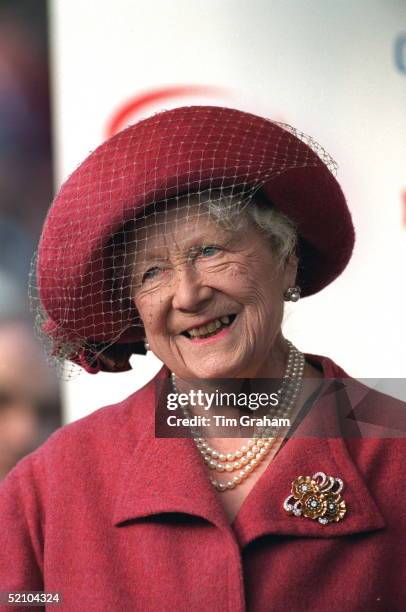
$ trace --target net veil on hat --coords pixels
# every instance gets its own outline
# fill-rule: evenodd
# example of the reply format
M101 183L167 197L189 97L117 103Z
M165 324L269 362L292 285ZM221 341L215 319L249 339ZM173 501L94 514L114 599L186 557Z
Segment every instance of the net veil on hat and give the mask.
M122 258L114 256L114 237L122 233L121 242L126 245L125 227L132 221L154 213L153 205L178 196L197 194L206 202L211 192L237 195L245 206L259 189L264 200L294 222L299 236L299 268L297 281L304 296L316 293L335 279L344 269L350 258L354 241L354 229L344 196L334 176L335 164L325 151L310 138L290 127L247 113L227 108L196 106L162 112L125 129L102 144L77 168L62 186L51 207L44 225L32 276L31 299L37 314L37 324L49 345L49 351L58 359L68 359L93 372L108 368L98 358L101 353L113 345L128 346L128 354L142 351L143 327L130 297L131 293ZM137 233L133 231L127 235L134 242ZM129 368L127 360L119 370Z

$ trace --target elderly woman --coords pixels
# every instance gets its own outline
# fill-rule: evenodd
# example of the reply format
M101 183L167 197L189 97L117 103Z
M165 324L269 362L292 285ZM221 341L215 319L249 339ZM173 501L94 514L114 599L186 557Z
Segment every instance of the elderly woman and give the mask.
M60 597L65 610L230 610L401 610L406 590L399 570L405 514L399 502L401 440L361 439L356 423L357 410L381 408L383 399L389 408L397 403L356 384L329 358L301 354L282 334L283 304L318 292L343 272L352 252L354 233L350 215L327 154L308 138L289 127L235 110L212 107L189 107L164 112L128 128L99 147L67 180L50 209L39 248L37 270L42 331L50 339L54 356L69 359L91 372L128 370L130 355L150 349L165 363L157 378L120 404L104 408L56 432L41 448L24 459L4 482L0 496L1 542L0 583L3 593L42 591L40 602ZM248 430L236 416L254 414L249 405L235 401L224 408L210 404L216 392L262 390L270 403ZM177 412L181 428L171 435L164 399L170 395L179 399ZM220 415L234 417L230 436L213 418ZM192 391L204 391L202 403L191 402ZM286 423L279 429L269 417L282 417ZM180 402L182 392L190 401Z

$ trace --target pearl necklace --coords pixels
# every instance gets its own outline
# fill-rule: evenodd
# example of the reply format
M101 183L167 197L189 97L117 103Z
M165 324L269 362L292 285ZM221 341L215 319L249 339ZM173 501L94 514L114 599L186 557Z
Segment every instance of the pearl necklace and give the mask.
M260 428L256 436L248 440L247 444L242 446L234 452L225 454L212 448L204 438L202 438L199 429L194 427L190 429L194 437L194 441L204 460L209 469L219 472L233 472L239 470L238 474L228 481L222 482L210 477L211 484L220 492L232 489L243 482L260 464L270 451L276 439L277 427L266 427ZM275 418L287 418L293 410L302 384L305 359L303 354L295 348L288 340L289 350L287 363L281 386L277 393L279 397L278 407L272 411ZM178 393L175 374L171 373L171 379L174 392ZM190 416L190 411L185 405L182 409L186 417Z

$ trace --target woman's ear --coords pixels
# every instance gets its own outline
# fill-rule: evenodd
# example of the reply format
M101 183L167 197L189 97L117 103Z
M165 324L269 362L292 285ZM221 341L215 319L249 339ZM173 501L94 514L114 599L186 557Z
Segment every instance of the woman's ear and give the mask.
M284 292L290 287L292 287L296 285L297 272L299 260L296 254L291 254L287 259L284 266Z

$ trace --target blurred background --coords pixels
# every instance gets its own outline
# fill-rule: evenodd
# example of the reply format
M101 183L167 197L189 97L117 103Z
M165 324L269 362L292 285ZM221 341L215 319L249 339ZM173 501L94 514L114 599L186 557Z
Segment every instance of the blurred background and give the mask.
M49 82L47 7L45 2L36 0L0 1L0 480L19 459L46 439L53 430L61 424L61 410L58 385L54 373L48 367L41 347L34 336L27 295L27 284L30 262L53 191Z
M187 0L136 2L129 0L0 0L0 478L26 452L42 442L56 427L123 398L146 382L161 366L153 355L133 357L133 372L118 374L78 375L71 382L58 384L33 334L27 296L29 265L49 203L62 182L101 141L129 124L162 109L191 104L214 104L234 107L289 123L314 137L339 163L338 179L346 195L357 232L357 244L347 272L323 292L286 309L284 332L301 350L330 356L352 375L361 378L406 378L406 287L404 269L406 253L406 111L406 3L402 0L252 0Z

